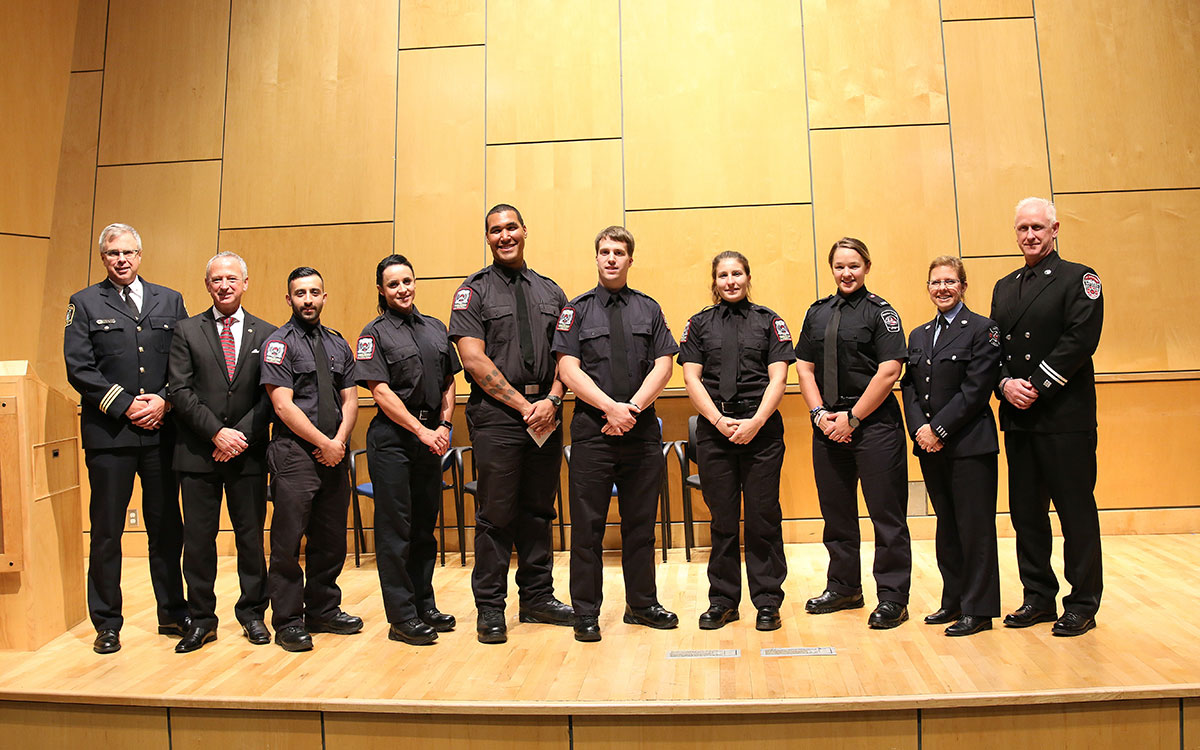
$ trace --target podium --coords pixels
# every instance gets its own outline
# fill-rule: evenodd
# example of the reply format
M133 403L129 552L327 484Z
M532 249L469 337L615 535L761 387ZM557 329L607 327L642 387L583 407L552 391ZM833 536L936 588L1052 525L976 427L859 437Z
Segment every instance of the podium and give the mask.
M50 388L38 378L26 361L0 361L0 649L35 650L80 622L86 615L83 557L83 532L78 459L80 451L76 401Z

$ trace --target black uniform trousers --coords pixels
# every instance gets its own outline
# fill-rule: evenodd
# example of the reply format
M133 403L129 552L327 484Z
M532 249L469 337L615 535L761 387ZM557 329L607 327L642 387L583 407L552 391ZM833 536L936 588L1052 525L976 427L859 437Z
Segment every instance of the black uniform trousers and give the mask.
M634 608L644 608L658 603L655 579L655 546L654 529L664 466L659 425L652 409L642 412L634 429L620 437L601 434L603 415L581 407L578 401L572 424L572 454L569 472L571 521L570 592L576 616L598 616L603 598L603 539L614 483L617 489L622 545L622 564L627 604Z
M943 451L919 455L923 478L937 517L935 544L936 559L943 581L941 608L979 617L994 617L1000 615L1000 589L995 518L998 471L997 453L955 457Z
M907 484L906 440L893 396L888 396L897 414L895 419L871 419L863 421L848 444L836 443L814 429L813 444L814 475L824 524L823 540L830 557L826 588L842 596L862 593L857 488L859 481L875 534L874 576L879 600L908 604L911 579L911 544L906 520ZM878 410L890 410L887 400Z
M1010 430L1004 433L1007 453L1010 513L1016 536L1018 568L1024 591L1023 603L1054 612L1059 585L1051 567L1052 535L1048 508L1052 500L1063 527L1065 575L1073 590L1063 600L1063 609L1093 618L1099 607L1103 587L1101 542L1097 508L1094 496L1097 469L1096 458L1097 435L1095 431L1059 433L1044 433Z
M697 424L697 462L704 499L710 510L712 546L708 566L710 604L736 608L741 598L741 557L739 545L739 524L744 503L746 569L751 601L756 608L781 605L784 598L782 587L787 570L784 554L779 496L780 476L785 452L783 419L776 411L748 444L736 445L704 419Z
M475 533L475 563L472 575L472 587L477 607L504 608L507 592L509 563L515 546L517 554L517 571L515 577L521 604L538 604L553 598L552 524L556 516L554 504L562 458L562 428L556 428L541 447L537 446L522 423L508 425L495 424L471 429L471 436L475 465L478 475L478 488Z
M216 471L202 473L180 472L185 523L183 569L188 589L188 605L194 627L216 628L219 620L216 613L215 583L217 563L217 540L223 489L234 533L240 594L233 613L240 624L263 620L268 603L267 568L263 550L263 539L266 508L266 473L242 474L237 466L219 461Z
M432 580L437 556L437 543L434 532L442 499L442 458L432 452L412 433L380 414L372 420L367 433L366 447L370 474L374 489L376 558L386 616L389 623L398 624L418 617L419 613L436 607Z
M320 621L329 620L340 611L341 592L336 582L345 562L346 550L347 513L350 499L350 485L347 459L333 468L320 463L311 455L309 444L290 437L279 437L270 442L267 453L274 507L271 530L271 546L268 588L272 611L272 625L276 631L285 627L303 626L305 618ZM301 537L305 539L305 568L301 568L299 558Z

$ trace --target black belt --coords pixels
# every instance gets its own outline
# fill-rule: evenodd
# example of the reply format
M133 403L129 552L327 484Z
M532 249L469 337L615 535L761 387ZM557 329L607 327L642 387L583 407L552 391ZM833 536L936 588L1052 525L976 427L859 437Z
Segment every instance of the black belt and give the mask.
M749 413L752 414L759 408L760 400L747 400L725 401L714 400L714 404L722 415L727 416L732 416Z
M406 406L406 408L413 417L424 424L431 422L440 422L440 411L437 409L414 408Z

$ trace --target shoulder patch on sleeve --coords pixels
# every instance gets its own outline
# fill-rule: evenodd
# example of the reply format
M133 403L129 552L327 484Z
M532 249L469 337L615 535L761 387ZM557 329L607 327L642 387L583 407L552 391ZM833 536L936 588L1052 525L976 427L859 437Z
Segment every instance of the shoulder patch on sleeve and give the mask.
M782 318L776 317L773 322L773 326L774 332L779 342L788 342L792 341L792 336L785 322Z
M72 323L74 318L75 312L75 306L73 303L69 303L67 307L65 318L65 327L69 327Z
M691 319L689 319L685 325L680 339L680 343L685 343L688 339L690 329Z
M452 306L452 310L460 311L468 309L472 298L473 290L468 287L461 287L456 291Z
M556 326L556 330L565 332L570 331L573 325L576 311L570 307L565 307L561 313Z
M374 337L369 335L363 335L357 340L356 355L356 360L363 361L372 360L375 351L376 345Z
M887 331L893 333L897 333L901 331L901 323L898 315L893 309L886 309L881 311L880 315Z
M1082 284L1085 295L1090 299L1095 300L1099 298L1101 293L1101 282L1098 276L1094 273L1088 272L1082 278Z
M263 357L265 363L270 364L277 365L282 363L287 349L287 344L282 341L274 340L268 342L264 351Z
M999 348L1000 344L1000 334L998 326L994 325L988 329L988 341L991 346Z

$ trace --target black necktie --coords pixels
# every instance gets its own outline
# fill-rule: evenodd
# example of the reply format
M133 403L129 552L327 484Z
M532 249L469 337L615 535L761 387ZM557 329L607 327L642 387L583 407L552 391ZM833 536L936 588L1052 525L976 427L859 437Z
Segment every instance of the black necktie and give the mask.
M833 304L833 310L825 330L822 397L826 406L833 407L838 401L838 332L841 315L842 298L837 298Z
M405 318L413 330L414 342L418 342L422 365L422 397L423 405L436 411L440 405L442 389L443 371L438 350L429 342L424 342L424 346L419 340L416 329L417 321L414 314Z
M616 295L611 295L609 302L608 314L610 333L611 363L614 392L610 395L616 400L621 401L627 401L633 394L629 370L626 335L623 317L621 299Z
M337 409L331 371L331 363L318 328L307 334L312 349L316 364L316 377L318 394L317 403L317 428L328 437L333 437L338 426Z
M737 393L737 377L739 353L738 337L739 333L738 318L737 312L730 307L726 306L723 325L720 378L719 383L719 393L722 401L732 401Z
M140 312L136 303L132 298L129 286L126 286L121 289L120 295L125 305L135 320L139 318Z
M940 339L942 334L948 326L948 323L945 317L940 313L937 317L934 338L933 340L935 347Z
M1023 297L1031 285L1033 280L1036 276L1032 268L1027 267L1024 271L1019 289L1019 297Z
M530 320L520 272L509 274L514 290L517 317L519 332L519 343L523 362L528 370L533 374L534 364L534 348Z

